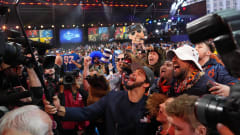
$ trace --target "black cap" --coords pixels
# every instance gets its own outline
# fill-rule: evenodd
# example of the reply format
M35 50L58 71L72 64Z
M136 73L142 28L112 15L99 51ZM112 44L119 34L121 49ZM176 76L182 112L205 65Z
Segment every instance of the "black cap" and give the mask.
M146 75L146 79L149 84L150 82L150 86L149 86L150 88L153 84L155 79L154 74L154 73L150 68L146 66L142 66L138 64L134 63L134 65L133 63L131 67L132 71L133 72L138 69L143 69Z
M145 72L147 80L150 84L149 88L150 87L151 87L154 82L154 80L155 80L153 71L148 67L147 66L143 66L142 68Z

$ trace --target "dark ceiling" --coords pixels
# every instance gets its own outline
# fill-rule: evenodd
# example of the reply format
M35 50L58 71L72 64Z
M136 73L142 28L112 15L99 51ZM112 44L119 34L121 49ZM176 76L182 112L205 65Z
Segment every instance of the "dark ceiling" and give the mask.
M108 24L130 22L143 22L147 18L158 18L163 15L167 15L172 1L166 0L82 0L24 0L20 0L20 6L19 4L20 13L23 19L24 25L52 25L52 24L56 25L60 25L64 24L69 25L76 24L101 24L99 23ZM8 19L8 24L15 25L16 21L16 17L13 11L13 4L15 0L3 0L2 3L11 9ZM105 4L107 6L97 6L101 4ZM144 7L136 6L137 5L144 5ZM69 5L71 4L79 4L77 5Z

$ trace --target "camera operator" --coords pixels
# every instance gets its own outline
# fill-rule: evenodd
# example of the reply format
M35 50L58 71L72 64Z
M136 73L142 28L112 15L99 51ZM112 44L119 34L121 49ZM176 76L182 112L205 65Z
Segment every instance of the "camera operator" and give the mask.
M65 73L62 80L61 79L59 87L60 85L59 93L57 94L60 100L60 104L63 106L68 107L84 107L86 103L88 93L86 92L88 91L81 90L82 84L83 79L81 73L80 74L79 70L72 70L74 71L65 72ZM80 122L68 121L61 121L61 127L59 128L60 134L61 135L69 134L73 135L77 135L79 131L80 132L84 132L83 131L89 124L89 122L87 121Z
M30 91L28 91L22 86L17 86L13 87L14 85L8 77L9 72L6 73L6 70L7 72L9 68L13 68L10 65L6 64L3 61L0 68L1 88L0 105L8 106L9 105L14 105L23 104L22 101L25 102L37 104L41 98L43 93L41 85L39 80L33 68L27 68L27 70L29 82ZM28 97L32 97L31 98L30 100L21 100L26 98Z
M2 31L1 33L0 31L0 94L0 105L8 107L11 106L17 106L27 104L38 104L39 102L42 98L43 93L40 81L37 76L33 68L34 68L32 58L31 58L24 56L21 46L19 44L11 42L5 42L5 36ZM28 72L29 86L27 86L31 89L28 91L23 87L28 87L26 86L21 86L23 85L18 86L16 86L20 84L13 84L17 81L12 78L19 78L14 76L17 76L17 72L11 69L16 69L17 66L23 64L26 68L27 74ZM28 100L24 98L32 98Z

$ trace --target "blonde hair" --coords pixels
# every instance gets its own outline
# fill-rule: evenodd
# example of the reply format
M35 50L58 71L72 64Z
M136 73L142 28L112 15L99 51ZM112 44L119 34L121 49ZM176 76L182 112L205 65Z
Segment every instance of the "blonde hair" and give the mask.
M198 98L198 96L189 95L185 94L184 94L180 96L175 98L172 102L167 105L166 108L167 115L171 116L175 116L180 118L182 119L189 124L192 130L196 129L201 124L197 119L195 116L194 109L194 105L196 101Z

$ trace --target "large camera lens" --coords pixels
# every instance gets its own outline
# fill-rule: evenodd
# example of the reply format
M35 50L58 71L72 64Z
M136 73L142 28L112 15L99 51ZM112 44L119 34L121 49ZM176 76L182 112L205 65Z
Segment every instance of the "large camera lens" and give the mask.
M75 75L74 77L73 72L69 71L68 71L64 73L63 84L66 85L75 83Z
M73 80L72 76L69 76L65 77L66 82L71 83Z
M226 102L226 98L224 97L207 94L197 100L195 104L195 112L196 116L201 123L208 127L215 128L217 123L222 122L222 120L224 116L224 103Z

